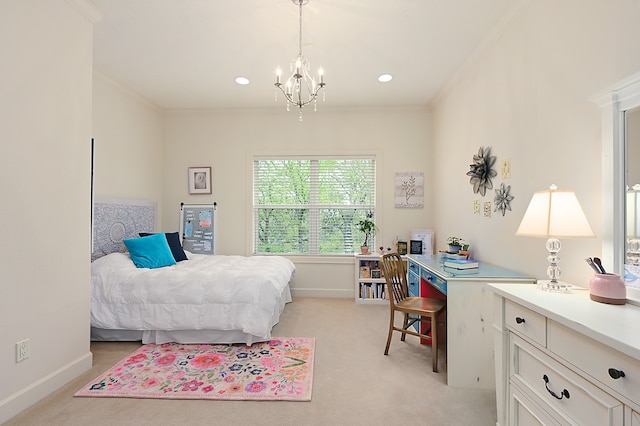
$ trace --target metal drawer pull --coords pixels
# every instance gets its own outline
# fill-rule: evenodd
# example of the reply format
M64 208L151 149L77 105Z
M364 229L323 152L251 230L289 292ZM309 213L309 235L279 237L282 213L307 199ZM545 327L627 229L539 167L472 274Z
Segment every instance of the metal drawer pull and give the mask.
M549 380L548 376L545 374L544 376L543 374L543 379L545 382L545 387L550 394L557 399L563 399L565 396L568 400L570 397L570 395L567 389L563 389L559 396L553 391L548 387Z
M613 368L609 368L608 370L609 376L613 379L618 379L622 377L625 377L625 375L624 371L615 369Z
M525 323L525 319L520 317L516 317L515 319L517 324L520 324Z

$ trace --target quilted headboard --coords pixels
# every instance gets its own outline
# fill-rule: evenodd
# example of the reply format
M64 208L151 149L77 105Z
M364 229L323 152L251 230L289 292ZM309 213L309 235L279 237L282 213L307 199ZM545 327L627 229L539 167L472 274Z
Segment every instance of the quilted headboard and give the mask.
M137 237L139 232L155 232L156 226L156 203L147 201L118 199L96 199L93 206L92 261L107 254L114 252L125 252L125 247L122 241L129 238Z

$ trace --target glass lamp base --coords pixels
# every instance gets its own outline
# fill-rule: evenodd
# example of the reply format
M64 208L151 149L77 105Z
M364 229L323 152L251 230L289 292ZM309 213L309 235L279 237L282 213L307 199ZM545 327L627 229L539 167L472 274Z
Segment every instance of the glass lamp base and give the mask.
M570 293L572 288L571 284L563 282L557 282L559 281L554 282L549 280L538 280L537 285L538 289L549 292L560 293Z

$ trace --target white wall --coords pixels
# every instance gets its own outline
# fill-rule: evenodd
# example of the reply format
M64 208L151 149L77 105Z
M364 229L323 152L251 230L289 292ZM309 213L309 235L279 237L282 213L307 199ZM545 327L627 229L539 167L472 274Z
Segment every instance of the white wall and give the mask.
M161 208L164 172L163 167L162 125L162 110L149 102L102 75L96 72L93 81L93 134L95 141L94 180L95 197L153 201L158 202L158 224L161 224Z
M303 123L298 122L296 113L281 109L253 111L168 111L165 116L164 126L165 148L163 207L163 231L175 231L179 227L179 203L206 203L217 202L217 253L251 255L252 156L256 154L375 154L377 158L378 178L377 223L380 229L375 241L389 247L396 236L407 239L412 228L424 228L434 226L430 211L434 176L431 172L433 160L430 141L430 118L426 109L348 110L329 109L320 104L317 112L305 111ZM296 276L292 285L294 294L308 296L353 297L353 257L324 258L297 256L293 259L297 267ZM421 209L398 209L394 208L393 189L395 172L420 171L425 172L425 207ZM187 168L197 166L212 166L212 195L188 195Z
M0 234L0 265L0 424L92 366L89 347L90 178L92 23L68 2L60 0L3 0L0 4L0 56L3 63L0 80ZM15 362L15 343L27 337L31 343L31 358L19 363Z
M601 248L602 209L600 111L590 99L618 81L640 70L640 2L627 0L604 1L588 0L538 0L529 2L509 25L503 29L492 43L465 68L433 105L436 175L450 175L448 190L435 190L435 221L441 234L459 234L470 241L480 259L532 274L538 278L546 278L547 253L543 239L514 236L533 192L545 189L554 182L562 189L574 189L596 235L594 240L563 240L560 264L565 281L587 286L591 271L583 260L588 256L600 256ZM509 184L513 195L512 210L503 217L494 212L490 221L472 213L472 200L493 201L495 190L483 198L473 193L466 174L473 156L480 146L491 146L499 161L511 158L511 178L504 180L499 176L493 182ZM453 155L452 147L465 155Z

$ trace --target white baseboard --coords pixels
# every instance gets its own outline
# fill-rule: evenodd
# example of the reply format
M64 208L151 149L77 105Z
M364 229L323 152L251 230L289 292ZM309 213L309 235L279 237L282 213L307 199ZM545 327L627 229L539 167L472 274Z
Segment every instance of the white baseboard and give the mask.
M10 419L63 386L80 375L89 370L92 366L92 353L89 352L80 357L11 395L0 402L0 425Z
M349 298L354 299L354 289L332 289L310 288L291 288L291 292L293 297L312 297L335 298Z

